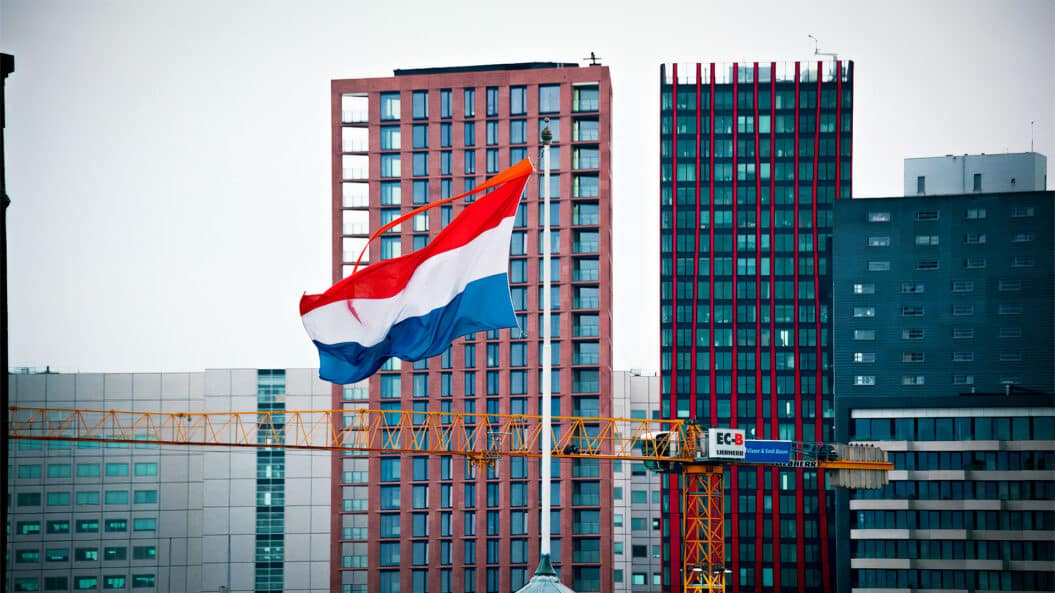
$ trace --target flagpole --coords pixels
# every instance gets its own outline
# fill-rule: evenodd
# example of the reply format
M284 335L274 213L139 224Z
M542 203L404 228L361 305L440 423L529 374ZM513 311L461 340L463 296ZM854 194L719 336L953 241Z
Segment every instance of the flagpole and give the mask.
M542 132L544 180L543 185L543 244L542 248L543 264L543 331L542 377L541 381L542 395L542 461L541 474L542 480L541 553L540 564L537 574L545 574L544 569L550 574L555 574L550 563L551 505L552 395L551 308L551 267L550 172L551 168L550 155L552 134L548 127L549 119L545 119L546 124Z

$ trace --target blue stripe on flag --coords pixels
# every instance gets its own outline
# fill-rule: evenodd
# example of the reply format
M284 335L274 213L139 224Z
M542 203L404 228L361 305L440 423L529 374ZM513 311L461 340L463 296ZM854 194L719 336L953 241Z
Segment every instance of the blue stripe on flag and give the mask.
M483 278L469 283L462 292L448 304L421 316L404 320L393 325L382 342L369 347L353 342L326 345L315 340L320 356L320 378L338 384L354 383L375 373L387 359L394 356L407 361L414 361L440 354L449 347L453 339L474 332L495 329L517 327L517 321L511 306L507 274L503 273Z

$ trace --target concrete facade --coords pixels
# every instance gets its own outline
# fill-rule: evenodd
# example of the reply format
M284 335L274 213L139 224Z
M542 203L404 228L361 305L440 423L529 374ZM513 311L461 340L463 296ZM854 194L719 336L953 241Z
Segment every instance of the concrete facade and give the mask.
M231 592L256 592L257 465L254 451L143 445L13 441L12 453L10 571L5 577L9 591L94 589L198 593L228 587ZM30 407L65 407L145 411L249 411L257 409L257 369L227 369L188 373L42 374L11 375L11 404ZM329 453L292 454L285 466L287 486L284 504L286 545L281 587L287 591L319 593L328 591ZM318 380L314 369L286 369L288 406L300 409L327 408L330 398L329 385Z
M1047 158L1042 154L1030 152L1024 153L984 154L976 155L947 155L939 157L909 158L904 159L904 196L911 196L1028 191L1047 191Z
M646 470L642 463L620 462L613 465L613 591L631 593L657 593L661 591L662 560L660 554L662 540L659 529L661 518L659 475ZM660 400L659 377L656 371L618 370L613 372L613 418L658 418Z

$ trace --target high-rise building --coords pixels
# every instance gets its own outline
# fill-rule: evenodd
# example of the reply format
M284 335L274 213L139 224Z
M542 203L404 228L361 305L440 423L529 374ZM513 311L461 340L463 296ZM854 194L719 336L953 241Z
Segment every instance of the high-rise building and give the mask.
M611 411L611 276L610 129L611 86L607 67L552 62L399 70L391 77L332 81L333 280L348 276L371 231L421 205L467 191L510 164L539 155L541 130L548 125L552 133L552 293L553 414L608 417ZM514 591L527 581L539 560L539 463L525 459L501 459L494 468L473 467L458 457L334 456L332 590L387 593L396 591L487 592ZM455 412L534 414L540 413L541 187L530 182L515 222L510 251L511 298L521 327L457 339L444 355L415 363L392 360L370 380L367 392L354 388L334 392L334 405ZM611 465L593 460L553 461L552 559L563 580L577 591L608 591L612 588ZM456 202L424 212L371 242L364 261L375 262L424 247L465 205Z
M904 162L904 196L912 196L979 193L1000 193L1024 191L1043 191L1047 189L1047 158L1042 154L1031 152L971 155L947 155L940 157L906 158Z
M613 592L656 593L663 591L661 583L662 571L660 526L661 516L659 475L647 470L643 462L614 461L613 466ZM618 370L613 372L613 418L658 419L660 398L658 373L637 370L623 371Z
M1055 431L1055 369L1055 268L1051 230L1055 225L1055 192L1007 192L840 201L835 208L834 255L836 439L874 442L886 450L895 467L889 484L875 491L837 492L837 590L870 591L906 590L978 590L1050 591L1055 585L1055 453L1051 452Z
M830 239L833 202L851 194L853 62L838 61L803 63L674 64L661 66L661 314L662 416L695 420L709 426L739 427L755 438L812 441L831 439L832 404L830 378ZM791 469L733 469L726 473L727 585L730 591L832 591L832 500L821 473ZM685 569L681 564L681 501L676 475L664 479L664 582L670 591L681 591Z
M11 451L10 514L9 569L3 580L8 591L130 590L181 593L227 590L233 593L273 591L328 592L330 464L329 453L275 449L239 450L234 448L165 446L148 443L116 443L16 440ZM331 398L330 385L318 379L316 369L212 369L193 373L15 373L10 378L12 404L27 407L78 408L88 410L132 410L141 412L262 411L285 405L292 409L325 409Z

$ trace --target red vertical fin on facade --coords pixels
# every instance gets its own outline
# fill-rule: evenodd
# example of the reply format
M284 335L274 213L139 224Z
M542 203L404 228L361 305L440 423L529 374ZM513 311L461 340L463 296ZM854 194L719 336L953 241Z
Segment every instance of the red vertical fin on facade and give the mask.
M731 315L732 319L732 341L730 392L730 427L734 428L738 426L737 416L738 398L738 370L737 319L738 229L738 157L737 146L739 129L738 122L739 64L734 62L732 70L733 83L732 90L733 111L732 120L732 209L732 295ZM729 512L731 520L732 569L735 576L739 573L738 559L739 533L739 509L738 468L733 465L728 486L729 495ZM734 593L739 591L738 580L734 578Z
M820 252L818 222L818 201L817 197L821 118L821 106L823 75L822 63L818 62L817 96L815 142L814 140L813 223L814 288L816 346L815 427L815 441L820 441L824 438L822 425L823 413L823 398L824 388L822 370L823 353L822 347L821 312L819 276L819 268ZM828 591L830 570L822 563L827 557L828 550L827 529L827 518L823 470L818 470L816 479L821 545L822 572L824 584L824 590ZM800 571L804 571L804 558L801 562ZM834 73L838 76L838 62ZM839 124L837 120L836 133L838 134ZM839 163L837 154L835 163Z
M753 64L754 126L755 178L756 182L755 203L756 207L755 228L755 288L756 296L755 319L755 413L756 439L763 435L762 378L761 369L761 189L758 82L759 78L759 66L757 62ZM763 478L762 469L756 471L756 506L755 519L756 529L755 566L760 567L761 536L762 514L762 499L763 495L761 486ZM760 592L761 588L760 571L756 567L755 576L755 591ZM736 584L740 583L737 577Z
M769 229L770 235L770 265L769 288L770 322L769 354L770 358L770 434L763 438L778 439L778 414L776 366L775 296L775 160L776 156L775 139L776 63L772 61L771 92L771 123L773 132L770 137L771 146L770 207ZM757 569L756 578L758 583L762 583L762 540L763 524L759 522L757 526L758 539ZM772 554L775 565L779 565L779 529L774 529L773 549ZM779 497L773 496L771 507L775 525L779 523ZM772 488L770 492L777 493L777 471L774 467L770 472ZM761 496L764 500L764 485L760 482ZM775 582L779 584L779 570Z
M678 66L675 62L672 66L671 102L672 112L671 144L672 180L672 189L671 193L672 207L672 285L671 289L672 301L672 329L671 342L672 346L670 396L670 418L677 418L677 332L678 328L677 307L677 227L677 98ZM680 593L682 585L680 577L681 567L680 514L680 491L678 482L672 474L669 481L668 496L668 522L670 549L670 572L671 592Z
M800 310L800 210L801 203L800 186L800 133L801 83L802 73L799 62L795 65L795 94L794 111L795 115L794 182L794 282L793 290L794 298L794 330L792 336L794 344L794 407L796 440L801 441L805 439L803 434L800 339L802 328ZM803 489L804 483L803 470L797 468L794 472L796 485L795 492L796 506L795 510L796 522L796 547L801 552L797 555L801 561L804 549L803 509L804 499Z
M841 134L842 90L842 62L837 60L836 63L836 113L835 136L835 199L841 198Z
M691 373L690 384L690 407L692 418L697 414L697 366L698 298L700 228L699 221L701 212L700 189L700 128L699 124L702 114L700 93L701 89L701 74L702 64L696 63L696 125L695 148L696 153L695 166L695 199L696 203L694 257L694 275L692 308L693 312L692 321ZM677 150L676 145L672 149Z
M710 361L709 374L710 426L717 426L716 359L714 333L714 316L715 258L714 251L715 247L714 184L715 166L714 162L715 124L715 65L712 61L709 68L710 80L710 99L709 122L710 137L709 182L709 257L710 269L709 280L709 345Z

